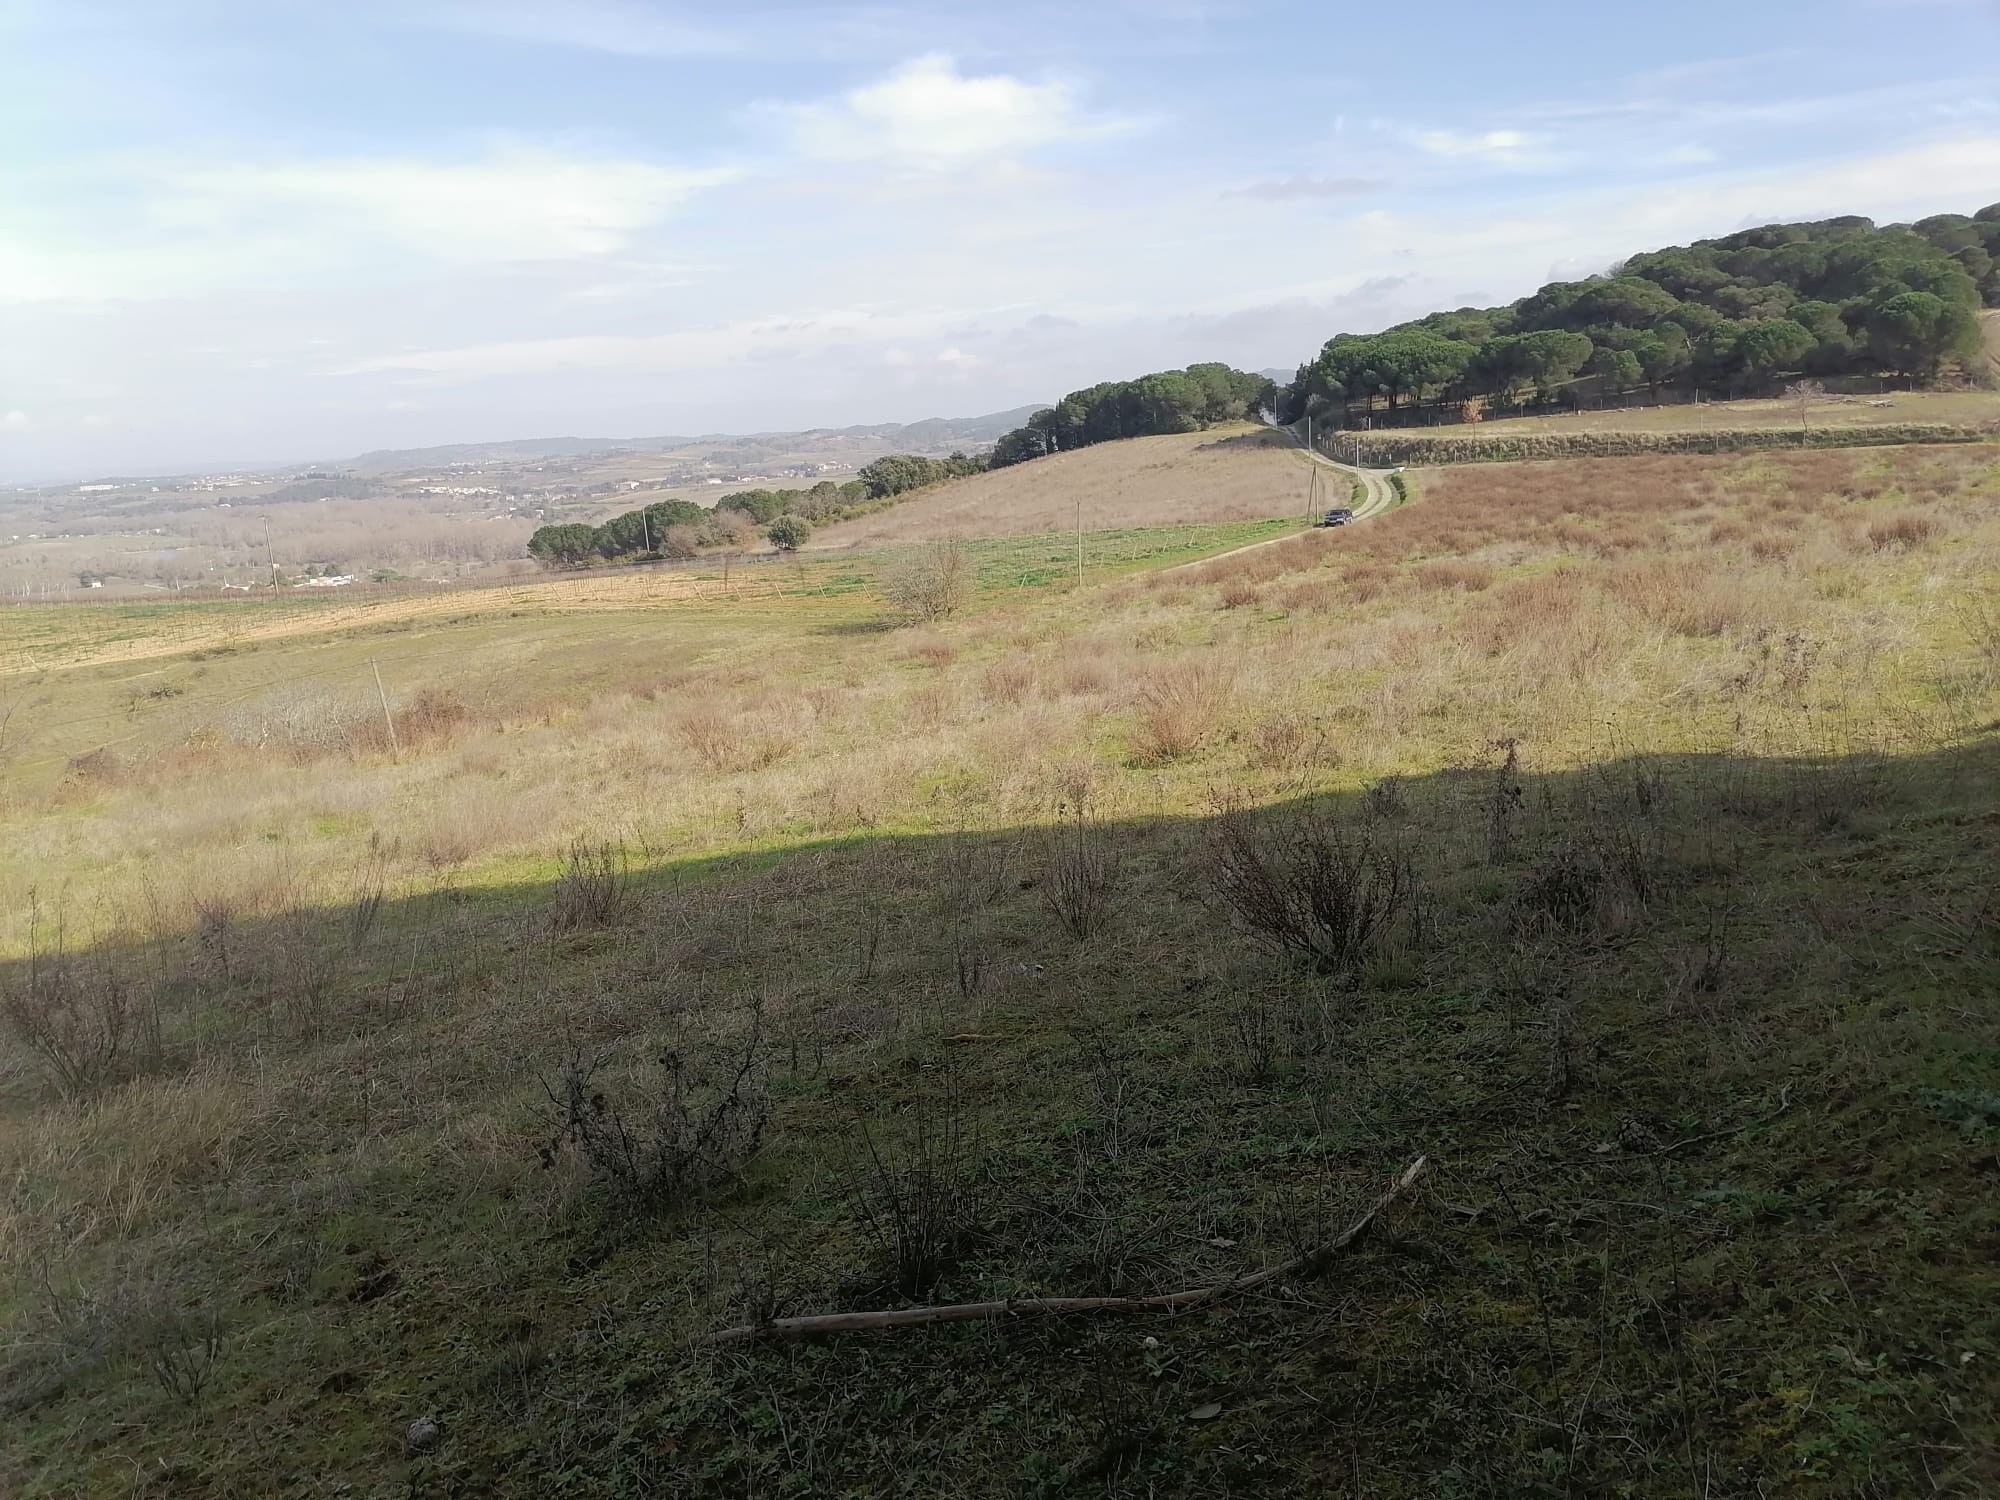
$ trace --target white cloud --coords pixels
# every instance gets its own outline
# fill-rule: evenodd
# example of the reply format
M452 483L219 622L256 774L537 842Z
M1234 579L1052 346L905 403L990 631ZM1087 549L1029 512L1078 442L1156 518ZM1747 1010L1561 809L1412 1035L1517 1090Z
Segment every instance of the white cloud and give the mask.
M24 432L30 428L31 422L28 414L19 408L0 414L0 431L11 432Z
M808 157L836 160L885 159L912 166L935 169L1010 154L1050 144L1105 135L1131 128L1131 122L1086 115L1071 84L1061 81L1032 83L1006 74L966 77L948 55L932 54L915 59L880 81L854 89L834 100L804 105L766 105L762 112L779 120L789 131L797 148Z
M694 193L729 182L737 175L730 168L675 169L644 162L569 158L542 151L515 151L485 162L448 164L392 159L351 159L266 166L245 165L183 173L179 182L193 197L193 213L221 218L305 215L319 220L321 228L358 239L378 235L447 260L497 262L584 258L614 253Z
M678 371L803 356L842 346L887 343L886 355L899 351L912 362L906 346L992 314L993 309L858 306L754 319L649 335L590 335L498 342L445 349L413 350L362 359L332 373L343 375L401 373L418 383L448 385L489 378L577 370L625 372ZM954 347L935 357L938 363L961 366L971 357Z
M1429 154L1449 160L1476 162L1511 168L1530 168L1550 165L1556 159L1545 136L1512 128L1473 133L1447 129L1416 131L1410 138L1417 147Z
M131 207L110 225L65 212L65 190L59 182L0 218L0 301L151 299L292 282L310 285L371 264L495 265L599 259L625 250L693 194L736 180L734 168L677 168L640 160L568 156L544 150L512 149L479 160L455 162L391 157L191 165L149 162L76 174L123 195Z

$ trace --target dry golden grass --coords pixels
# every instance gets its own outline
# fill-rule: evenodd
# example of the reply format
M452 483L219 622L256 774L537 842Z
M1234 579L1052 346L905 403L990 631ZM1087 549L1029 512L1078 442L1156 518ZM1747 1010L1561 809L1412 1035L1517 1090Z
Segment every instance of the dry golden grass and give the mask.
M576 662L571 687L547 674L533 699L449 693L451 651L403 691L401 760L390 755L365 677L339 705L314 701L301 717L277 687L247 705L205 703L199 678L176 704L179 739L81 764L47 798L25 795L7 815L0 946L20 948L29 888L67 884L73 901L150 888L165 927L191 930L197 901L255 910L270 889L307 904L343 901L371 868L407 889L539 868L572 838L626 840L636 848L691 850L931 823L937 786L975 787L980 820L1034 819L1046 811L1052 768L1083 763L1151 767L1144 779L1109 782L1103 796L1171 806L1223 763L1254 779L1299 761L1287 723L1331 724L1328 757L1353 777L1438 766L1489 730L1569 743L1610 714L1693 740L1756 720L1774 642L1801 631L1821 644L1815 678L1830 709L1872 702L1955 661L1956 605L1990 588L1996 553L1995 464L1982 450L1913 449L1486 466L1423 476L1424 499L1364 526L1302 535L1166 577L1038 600L920 630L819 638L746 617L734 650L709 641L664 663L651 634L562 638ZM582 600L607 588L643 593L656 581L639 576L536 589Z
M1076 526L1079 501L1085 530L1285 517L1302 513L1309 481L1308 460L1284 437L1247 425L1194 434L1144 438L1096 446L960 480L878 514L828 528L814 536L809 551L882 542L1059 532Z

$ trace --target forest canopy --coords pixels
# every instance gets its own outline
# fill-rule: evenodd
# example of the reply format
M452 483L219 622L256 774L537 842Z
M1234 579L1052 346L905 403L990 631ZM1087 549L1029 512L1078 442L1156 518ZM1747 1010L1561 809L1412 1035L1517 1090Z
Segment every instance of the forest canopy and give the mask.
M998 438L991 454L991 466L1002 467L1054 453L1121 438L1197 431L1219 422L1240 420L1276 403L1279 390L1269 378L1239 371L1220 363L1206 363L1120 382L1107 382L1068 394L1054 406L1035 413L1026 424Z
M1757 227L1724 237L1633 256L1604 276L1550 284L1507 307L1442 311L1371 335L1339 334L1299 374L1279 404L1281 419L1381 400L1393 411L1412 402L1480 399L1507 406L1550 401L1580 377L1596 377L1607 392L1699 388L1732 395L1767 386L1781 376L1891 375L1934 381L1948 366L1974 367L1981 346L1978 312L2000 304L2000 203L1970 215L1940 214L1909 225L1878 226L1861 216Z

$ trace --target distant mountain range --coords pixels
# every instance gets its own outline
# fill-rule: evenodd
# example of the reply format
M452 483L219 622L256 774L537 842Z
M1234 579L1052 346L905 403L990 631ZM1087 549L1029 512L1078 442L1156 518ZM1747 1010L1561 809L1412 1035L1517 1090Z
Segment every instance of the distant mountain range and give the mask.
M947 451L955 447L990 443L1042 408L1039 404L974 417L926 419L911 423L886 423L780 432L617 438L554 437L371 451L331 467L368 472L551 458L584 458L624 452L644 453L737 447L765 449L847 442L921 453Z

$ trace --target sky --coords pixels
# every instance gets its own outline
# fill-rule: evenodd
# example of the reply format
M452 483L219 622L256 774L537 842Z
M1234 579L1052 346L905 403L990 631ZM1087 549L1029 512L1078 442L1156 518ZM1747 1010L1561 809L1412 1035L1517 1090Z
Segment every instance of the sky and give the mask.
M1199 359L1291 369L1337 331L1367 331L1441 307L1503 302L1641 250L1768 221L1859 213L1894 221L2000 201L2000 0L1683 0L1673 5L1098 0L697 6L649 0L0 0L0 482L342 458L372 448L561 435L608 437L783 429L984 413Z

